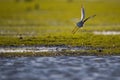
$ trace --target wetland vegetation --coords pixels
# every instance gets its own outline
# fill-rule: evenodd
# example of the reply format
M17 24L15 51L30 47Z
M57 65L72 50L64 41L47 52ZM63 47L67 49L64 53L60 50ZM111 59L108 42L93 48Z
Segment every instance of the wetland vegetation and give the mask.
M81 47L82 46L86 47L99 48L100 50L90 50L83 52L88 54L88 53L92 54L96 53L97 54L106 54L119 55L120 53L120 35L97 35L92 32L97 31L115 31L119 32L120 30L120 1L118 0L95 0L97 1L92 0L88 1L89 0L52 0L52 3L51 0L8 0L4 1L0 0L0 47L23 46L68 46L73 47L77 46ZM81 5L84 5L86 12L86 17L91 15L94 14L98 15L94 18L85 23L84 27L77 32L77 33L73 35L72 32L73 28L75 27L75 23L79 21L80 17L80 11ZM66 54L66 56L68 52L65 51ZM26 56L26 53L22 53L20 54L25 54ZM78 53L82 53L81 51ZM0 55L4 55L2 54L0 53ZM72 53L74 52L69 52Z

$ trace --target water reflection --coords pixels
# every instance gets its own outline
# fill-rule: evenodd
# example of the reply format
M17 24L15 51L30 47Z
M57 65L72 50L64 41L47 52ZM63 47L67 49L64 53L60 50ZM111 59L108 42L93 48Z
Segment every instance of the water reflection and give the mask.
M88 56L70 57L64 56L62 57L32 57L14 58L1 58L0 61L0 80L119 80L120 78L120 57L118 56L111 56L113 57L108 56L100 57L92 56Z

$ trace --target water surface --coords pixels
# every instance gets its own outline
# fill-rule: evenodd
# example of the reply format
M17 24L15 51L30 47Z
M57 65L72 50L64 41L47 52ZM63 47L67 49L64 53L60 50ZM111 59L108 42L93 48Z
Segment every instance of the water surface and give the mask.
M90 56L80 56L76 57L60 56L62 57L57 56L55 57L31 57L13 58L0 58L0 80L120 80L120 56L106 56L102 57Z

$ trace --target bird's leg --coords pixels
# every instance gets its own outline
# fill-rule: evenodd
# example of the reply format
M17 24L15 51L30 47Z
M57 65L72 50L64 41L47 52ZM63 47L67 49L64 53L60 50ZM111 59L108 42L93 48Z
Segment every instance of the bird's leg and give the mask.
M74 35L79 29L79 27L77 27L73 33Z
M76 26L72 31L73 34L74 32L77 28Z
M78 28L79 27L75 27L72 32L74 34Z

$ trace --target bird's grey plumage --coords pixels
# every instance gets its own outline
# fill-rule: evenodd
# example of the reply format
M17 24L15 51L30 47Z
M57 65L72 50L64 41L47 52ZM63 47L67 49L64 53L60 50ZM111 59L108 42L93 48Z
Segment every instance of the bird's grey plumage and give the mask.
M77 23L76 24L77 28L75 27L72 32L73 34L81 27L83 27L84 23L88 20L96 16L97 15L93 15L85 19L85 11L83 5L81 8L81 18L79 22Z

